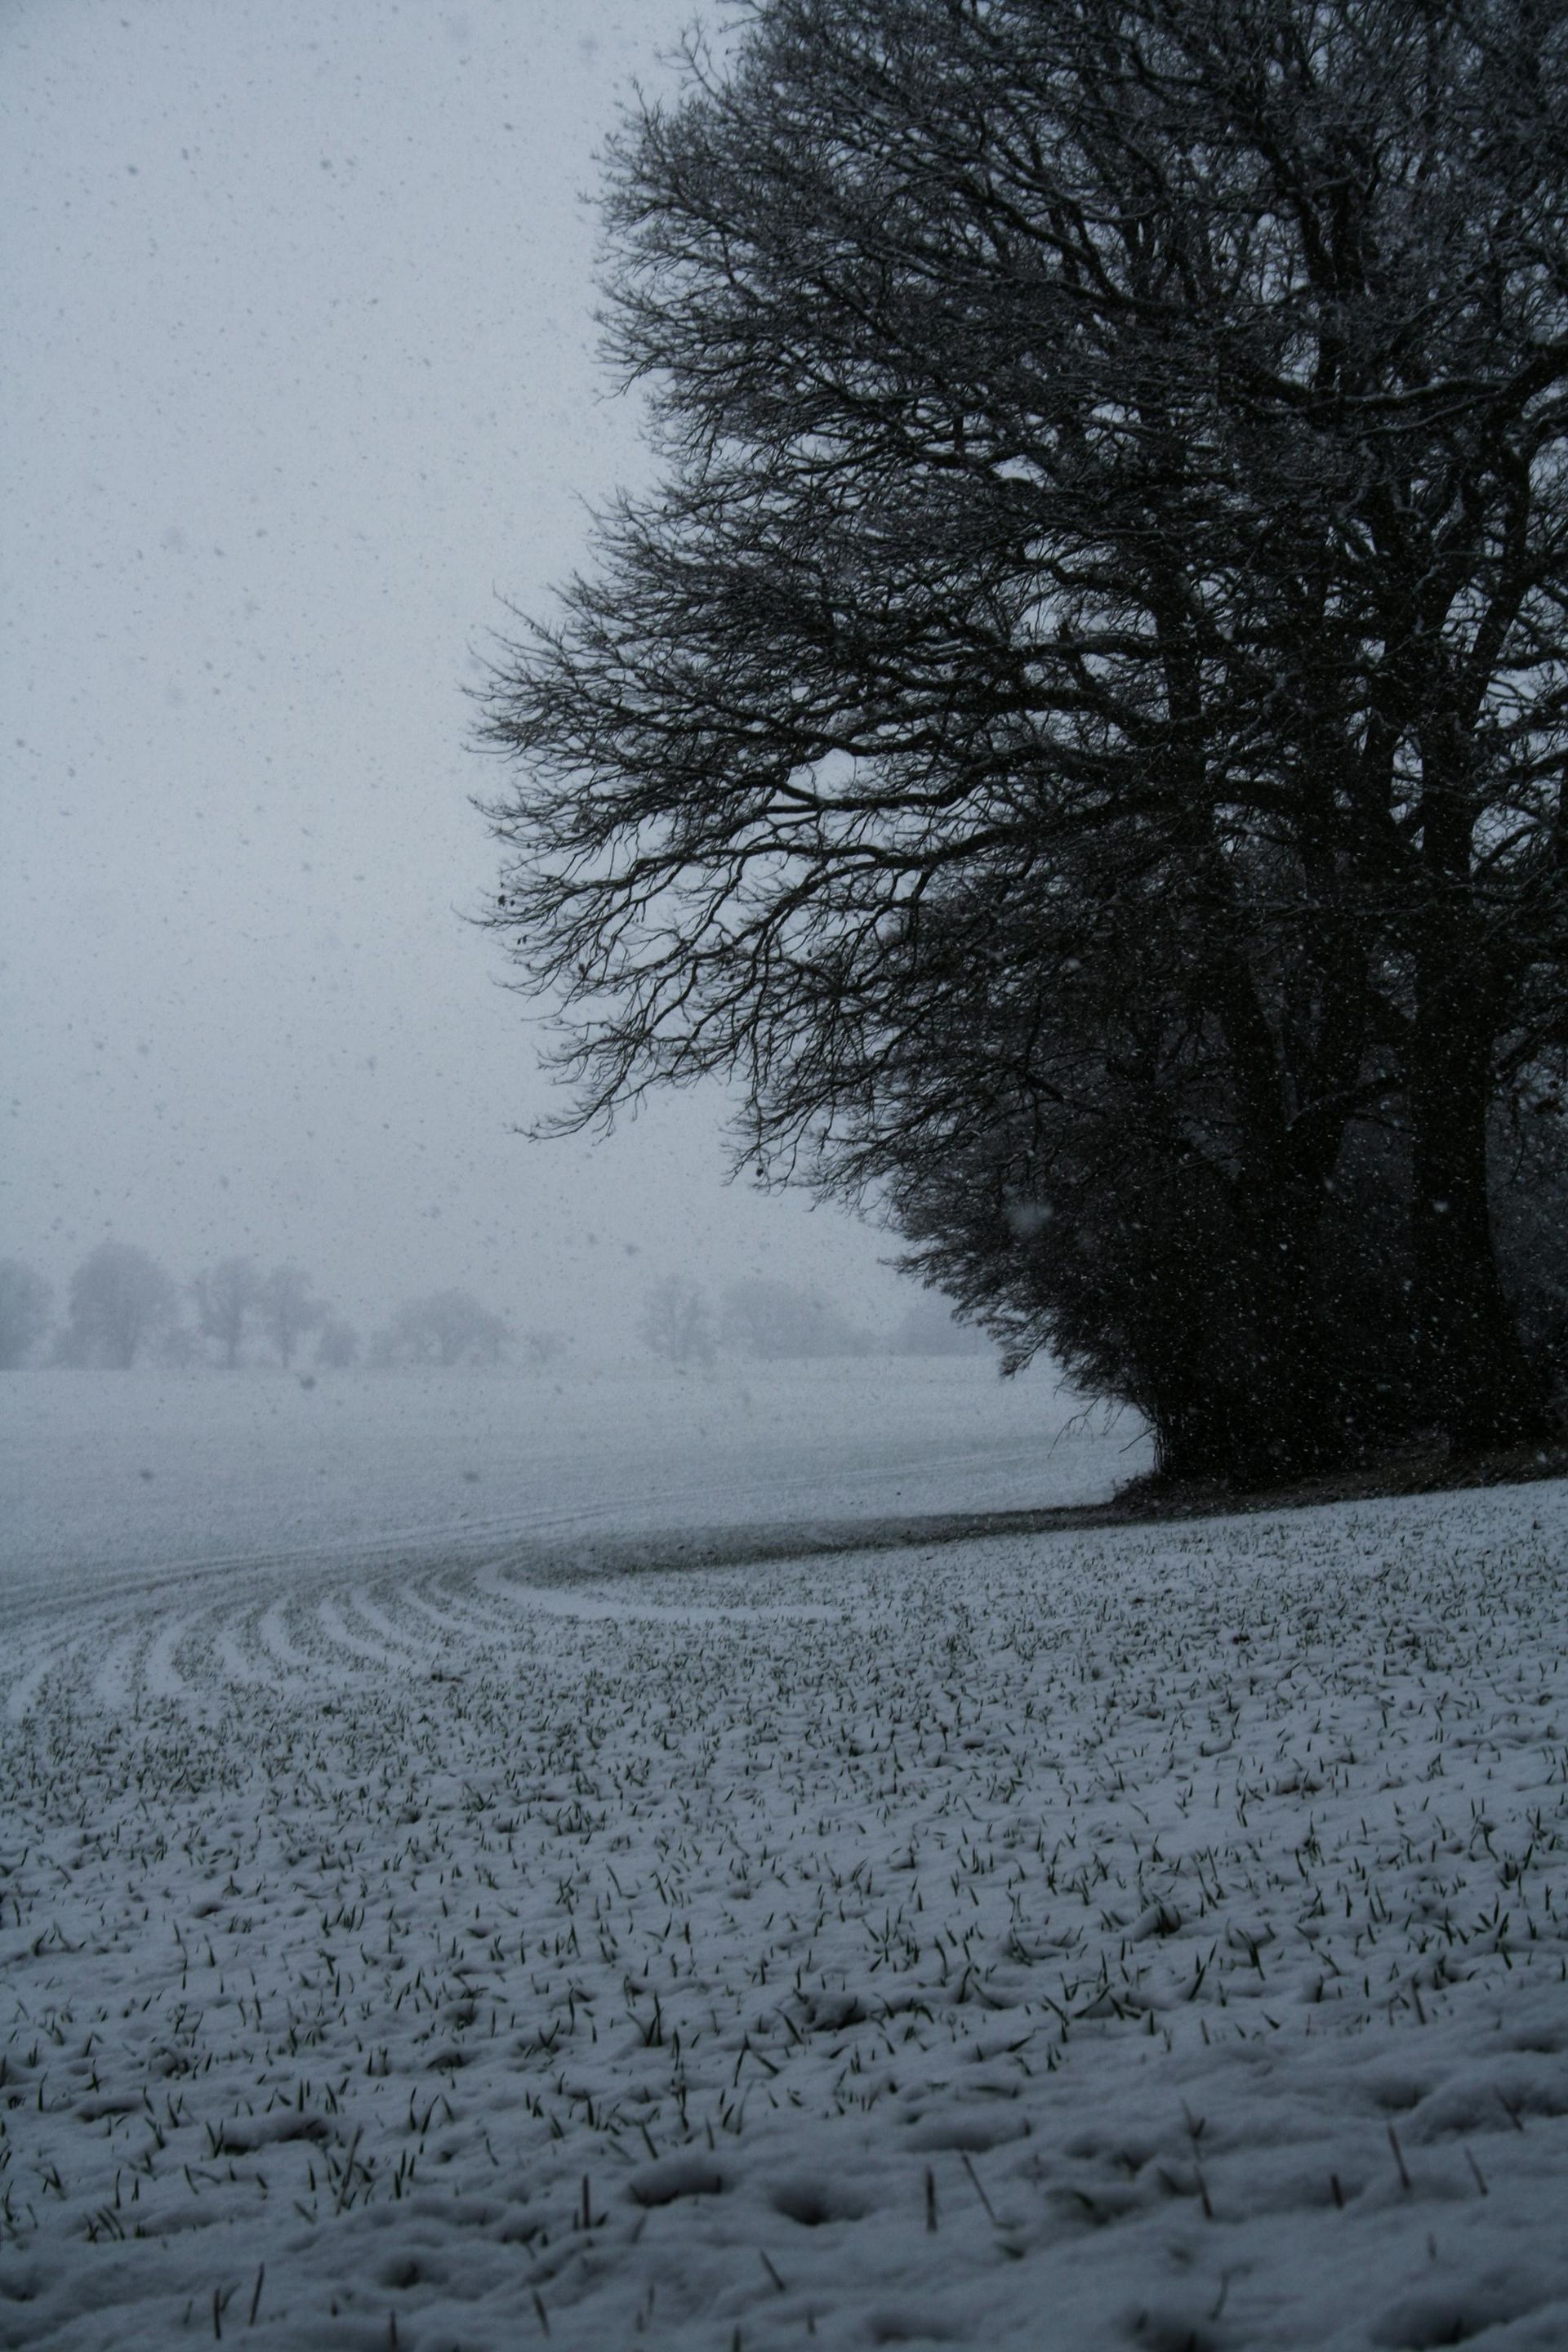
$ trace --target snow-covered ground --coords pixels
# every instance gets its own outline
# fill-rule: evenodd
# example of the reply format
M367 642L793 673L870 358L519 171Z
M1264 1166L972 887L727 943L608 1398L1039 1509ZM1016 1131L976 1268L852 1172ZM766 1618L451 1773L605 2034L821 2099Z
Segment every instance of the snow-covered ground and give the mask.
M101 1593L106 1580L265 1562L277 1569L437 1546L444 1552L528 1538L556 1544L605 1534L1074 1503L1103 1496L1143 1466L1147 1452L1134 1423L1088 1413L1044 1366L1005 1383L989 1358L850 1360L721 1368L687 1376L617 1365L553 1373L324 1375L310 1387L282 1374L32 1373L0 1380L0 1592L16 1604L25 1591Z
M1015 1394L943 1371L951 1407L906 1406L905 1480L891 1402L812 1440L807 1404L756 1401L770 1453L722 1405L704 1458L626 1396L598 1431L608 1502L510 1485L474 1436L478 1525L443 1556L415 1410L369 1527L308 1506L287 1544L257 1540L265 1477L241 1465L228 1517L214 1504L173 1567L149 1541L94 1556L82 1530L113 1477L207 1480L110 1424L59 1497L58 1549L26 1506L0 1685L0 2345L145 2348L215 2338L353 2352L952 2344L1080 2347L1560 2347L1568 2341L1568 1696L1563 1688L1568 1490L1553 1486L1190 1526L680 1566L680 1527L765 1520L1062 1499L1037 1470L984 1469L978 1399L1007 1414ZM647 1534L640 1559L581 1538L615 1527Z

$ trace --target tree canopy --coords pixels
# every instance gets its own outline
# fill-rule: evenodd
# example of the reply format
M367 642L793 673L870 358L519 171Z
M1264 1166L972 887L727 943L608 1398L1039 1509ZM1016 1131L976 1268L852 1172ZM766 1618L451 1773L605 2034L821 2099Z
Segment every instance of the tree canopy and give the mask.
M487 1309L472 1294L459 1288L448 1288L405 1301L395 1312L385 1333L379 1335L376 1351L383 1360L450 1368L462 1362L492 1365L500 1361L511 1336L505 1318Z
M144 1250L108 1238L91 1251L72 1275L68 1294L68 1320L61 1344L64 1360L79 1364L105 1364L116 1370L130 1370L145 1344L173 1322L178 1296L171 1277Z
M1510 0L754 0L722 62L692 44L680 95L630 118L609 155L605 331L613 361L648 397L659 479L600 517L592 566L497 667L485 737L515 768L488 812L507 856L492 914L526 986L558 1001L574 1123L603 1118L648 1087L721 1071L743 1088L737 1154L759 1171L889 1204L932 1273L1025 1351L1045 1343L1152 1415L1168 1461L1256 1477L1435 1424L1459 1448L1538 1434L1553 1371L1530 1283L1500 1257L1500 1192L1542 1182L1568 1022L1564 985L1568 20Z

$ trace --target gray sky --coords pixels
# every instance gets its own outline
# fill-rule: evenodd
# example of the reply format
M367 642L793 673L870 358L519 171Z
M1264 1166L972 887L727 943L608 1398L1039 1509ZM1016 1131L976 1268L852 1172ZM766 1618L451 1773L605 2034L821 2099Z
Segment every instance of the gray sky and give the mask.
M911 1294L877 1264L889 1244L839 1214L723 1185L718 1096L676 1097L604 1143L528 1144L509 1130L544 1107L528 1009L502 991L494 945L457 919L492 886L496 855L467 798L499 777L465 748L475 650L504 619L498 596L536 610L583 550L584 501L638 471L635 411L605 394L592 327L595 153L631 76L656 85L689 0L12 0L0 15L0 277L10 322L1 521L0 716L8 759L0 946L7 1077L0 1244L58 1282L104 1233L146 1244L181 1276L229 1251L299 1258L360 1319L408 1291L456 1282L485 1290L523 1323L578 1320L604 1345L652 1276L679 1265L721 1280L753 1272L823 1288L870 1322L891 1321Z

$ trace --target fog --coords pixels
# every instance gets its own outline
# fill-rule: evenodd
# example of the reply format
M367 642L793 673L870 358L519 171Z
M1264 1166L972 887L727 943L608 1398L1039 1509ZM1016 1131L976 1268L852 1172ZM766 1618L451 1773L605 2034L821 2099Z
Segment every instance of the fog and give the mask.
M507 600L535 611L584 551L585 504L639 471L637 410L601 374L593 317L595 154L634 78L657 88L689 0L478 0L454 9L365 0L167 0L124 13L69 0L15 0L0 19L0 236L11 340L4 501L4 736L11 755L0 930L8 1076L0 1243L56 1284L106 1234L143 1244L182 1278L226 1253L301 1261L338 1307L367 1325L407 1292L461 1284L521 1324L559 1325L598 1350L624 1344L647 1281L676 1268L820 1287L866 1325L893 1323L910 1294L883 1264L890 1243L841 1214L726 1185L717 1092L668 1099L605 1141L528 1142L515 1131L551 1108L537 1011L506 992L494 944L460 919L491 887L496 857L468 799L498 778L466 745L475 714L465 698Z

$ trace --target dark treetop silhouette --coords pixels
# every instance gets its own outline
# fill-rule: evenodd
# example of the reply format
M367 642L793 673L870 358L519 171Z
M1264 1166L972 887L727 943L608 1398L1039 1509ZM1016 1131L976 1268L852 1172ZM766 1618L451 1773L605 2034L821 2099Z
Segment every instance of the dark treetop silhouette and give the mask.
M1258 1479L1437 1426L1459 1450L1541 1433L1561 1334L1524 1232L1559 1184L1551 1109L1564 1042L1564 378L1568 374L1567 21L1559 8L1473 0L757 0L722 65L693 44L679 101L637 112L612 148L605 205L609 351L650 395L659 482L602 516L593 567L499 667L485 735L516 772L488 811L507 857L490 916L528 986L560 999L579 1125L660 1083L723 1071L743 1086L738 1155L761 1172L891 1204L919 1258L1023 1356L1041 1344L1151 1414L1168 1465Z

